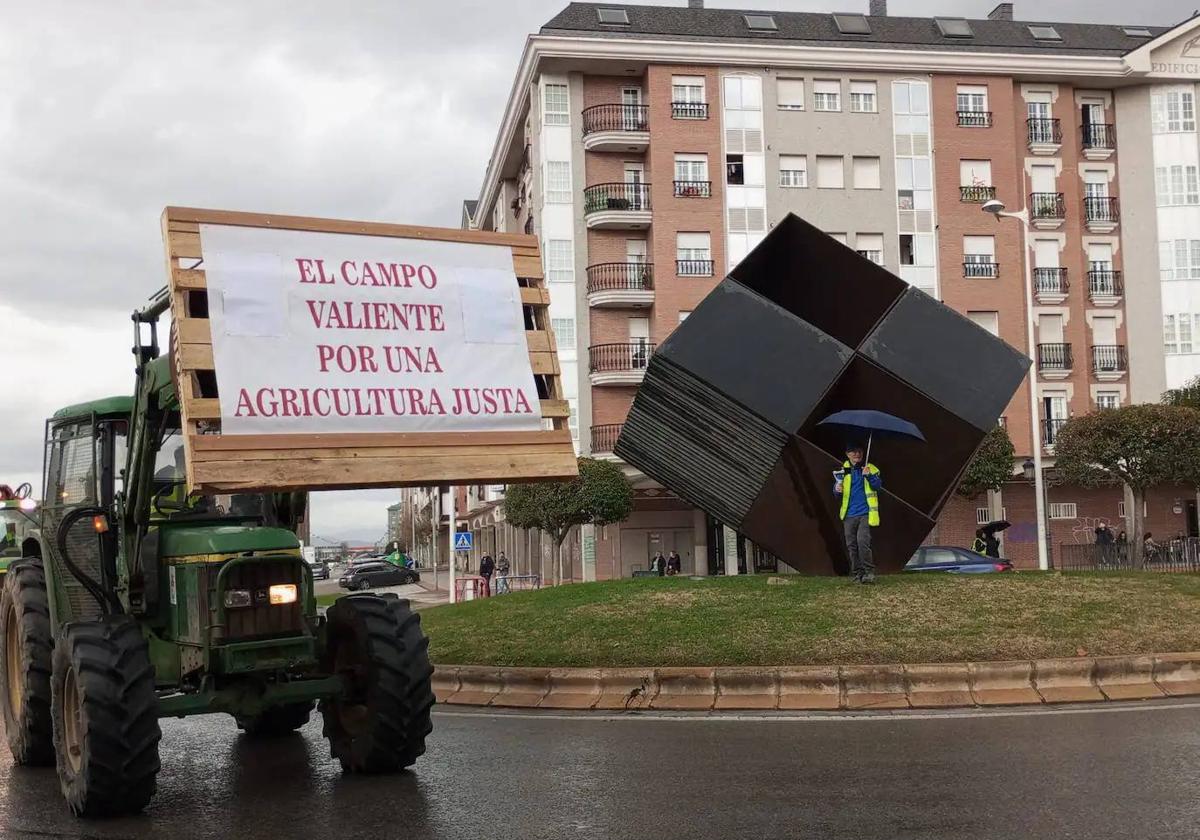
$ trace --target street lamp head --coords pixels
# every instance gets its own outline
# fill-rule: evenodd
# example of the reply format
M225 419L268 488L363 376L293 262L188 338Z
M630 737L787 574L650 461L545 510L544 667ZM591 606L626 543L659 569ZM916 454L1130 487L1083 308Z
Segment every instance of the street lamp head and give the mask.
M1035 477L1035 465L1032 459L1026 459L1022 465L1024 478L1028 481L1033 481Z
M985 202L981 208L983 212L991 214L998 217L1005 209L1005 204L1001 201L997 199L992 199Z

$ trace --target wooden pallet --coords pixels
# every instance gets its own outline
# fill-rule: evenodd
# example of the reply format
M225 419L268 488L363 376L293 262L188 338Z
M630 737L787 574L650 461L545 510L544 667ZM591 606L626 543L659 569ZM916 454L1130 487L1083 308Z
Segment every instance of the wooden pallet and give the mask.
M570 478L576 474L576 460L567 423L570 408L562 395L561 373L548 313L549 295L544 283L538 241L534 236L186 208L167 207L161 221L167 258L172 317L171 347L183 428L189 490L200 493L344 489L474 483L495 483ZM469 432L261 435L223 435L211 340L201 224L252 227L510 246L526 323L530 361L541 396L541 416L552 421L552 429L527 432Z

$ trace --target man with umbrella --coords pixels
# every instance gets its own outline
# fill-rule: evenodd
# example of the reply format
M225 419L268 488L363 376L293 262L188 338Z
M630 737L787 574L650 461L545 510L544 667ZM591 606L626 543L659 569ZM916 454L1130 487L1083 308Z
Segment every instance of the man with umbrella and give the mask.
M871 529L880 525L878 493L882 483L880 470L866 461L862 446L852 443L847 446L843 469L835 475L834 494L841 497L840 515L843 522L845 539L850 561L851 573L856 582L867 584L875 582L875 570L871 547Z

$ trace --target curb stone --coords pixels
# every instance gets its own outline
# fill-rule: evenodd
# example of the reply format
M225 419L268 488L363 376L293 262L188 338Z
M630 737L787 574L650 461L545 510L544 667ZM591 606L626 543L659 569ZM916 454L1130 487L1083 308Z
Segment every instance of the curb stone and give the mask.
M518 668L458 665L436 666L432 684L439 703L516 708L589 709L610 711L663 710L724 711L753 710L818 711L961 707L1136 700L1200 695L1200 652L1167 654L942 664L687 668Z

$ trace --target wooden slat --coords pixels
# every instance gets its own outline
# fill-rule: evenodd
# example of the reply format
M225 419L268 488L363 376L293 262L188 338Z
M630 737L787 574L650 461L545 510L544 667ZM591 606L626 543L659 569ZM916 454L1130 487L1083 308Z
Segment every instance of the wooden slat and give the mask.
M185 417L192 420L220 420L220 415L219 399L203 398L183 400L183 412Z
M168 230L189 233L199 233L199 224L194 222L189 222L171 219L168 219Z
M535 375L557 375L561 373L558 361L557 353L551 352L538 352L529 354L532 371Z
M320 446L373 448L378 447L394 448L431 446L448 447L470 446L480 444L503 446L570 443L570 435L544 431L520 432L502 432L367 433L266 435L262 434L236 435L208 435L197 438L196 451L227 452L254 450L287 449L293 447L310 448Z
M206 343L211 344L211 327L208 319L200 318L182 318L175 321L179 343L188 344L201 344Z
M517 276L522 278L539 279L543 278L543 273L542 264L540 258L531 256L525 257L513 257L514 271Z
M441 241L514 246L536 250L538 240L535 236L524 234L511 234L358 221L342 220L180 207L166 207L163 217L171 224L181 222L306 231L354 234Z
M542 306L548 306L550 302L550 298L549 291L542 287L521 287L520 294L521 303L525 305Z
M168 231L168 247L169 255L173 258L185 258L198 259L202 257L201 243L199 233L190 233L174 231Z
M211 344L181 344L176 346L180 361L181 371L185 373L201 370L211 370L215 369L213 349Z
M195 482L208 493L242 491L250 488L281 490L319 488L328 489L424 485L439 483L491 483L512 481L514 475L529 480L567 479L574 476L576 461L573 452L562 451L553 455L474 455L466 457L455 455L367 459L345 458L274 461L243 460L219 462L199 462L194 465Z
M551 343L552 339L551 334L547 331L526 331L527 342L528 348L531 353L544 352L550 351L554 349Z
M568 418L570 413L568 400L563 399L556 400L540 400L540 409L543 418Z
M175 288L191 290L194 289L207 289L205 272L201 269L189 269L175 268L172 272Z

